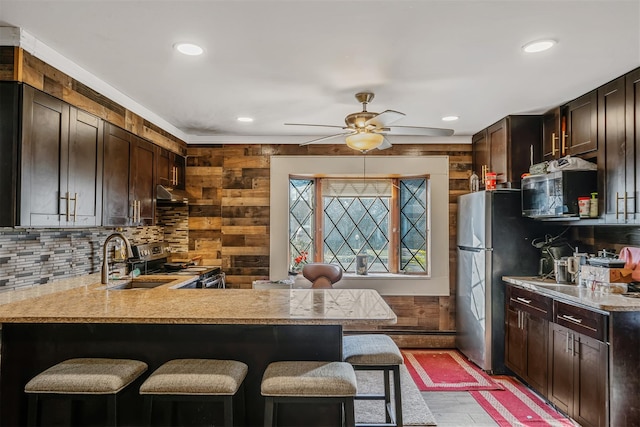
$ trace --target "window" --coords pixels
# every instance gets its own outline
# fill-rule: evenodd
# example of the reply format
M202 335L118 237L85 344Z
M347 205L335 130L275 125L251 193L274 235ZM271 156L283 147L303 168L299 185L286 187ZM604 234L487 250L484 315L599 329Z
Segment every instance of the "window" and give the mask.
M372 273L412 273L429 274L428 250L429 232L429 180L428 175L408 178L313 178L289 177L289 261L292 266L296 257L305 251L310 261L336 263L347 272L355 272L357 254L365 252L368 256L368 271Z

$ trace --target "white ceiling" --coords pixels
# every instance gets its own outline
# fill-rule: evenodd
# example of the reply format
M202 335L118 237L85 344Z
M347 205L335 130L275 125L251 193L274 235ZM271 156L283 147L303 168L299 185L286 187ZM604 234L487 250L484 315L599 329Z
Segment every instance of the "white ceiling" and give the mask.
M544 112L640 66L640 0L523 1L519 0L486 1L474 0L419 1L401 0L318 1L310 0L196 0L108 0L0 0L0 25L19 28L130 100L129 108L153 121L192 143L237 141L302 142L314 135L330 135L315 128L284 126L285 122L342 125L345 115L362 109L353 96L357 91L370 90L377 94L368 111L398 110L407 114L397 125L454 128L456 136L468 136L507 115ZM553 50L533 55L524 54L520 49L527 41L551 37L559 42ZM204 47L205 55L187 58L171 48L177 41L192 41ZM440 121L444 115L459 115L460 121L447 123ZM238 123L236 116L253 116L254 123Z

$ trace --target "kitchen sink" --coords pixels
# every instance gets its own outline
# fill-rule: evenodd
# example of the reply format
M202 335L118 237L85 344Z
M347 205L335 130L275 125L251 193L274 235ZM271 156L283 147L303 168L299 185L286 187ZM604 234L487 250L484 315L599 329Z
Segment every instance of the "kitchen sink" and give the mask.
M120 290L143 289L150 289L167 284L174 281L176 279L156 279L134 278L136 279L124 280L114 280L112 284L98 288L102 290L108 289L109 290Z

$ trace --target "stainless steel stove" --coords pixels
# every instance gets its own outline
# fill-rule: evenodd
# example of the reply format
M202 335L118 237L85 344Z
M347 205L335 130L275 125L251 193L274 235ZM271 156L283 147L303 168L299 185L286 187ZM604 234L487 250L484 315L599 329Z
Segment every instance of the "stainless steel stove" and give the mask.
M165 242L156 242L133 246L132 249L134 257L128 261L130 270L138 269L142 275L182 275L199 276L197 280L186 286L187 287L206 289L221 288L225 288L225 276L220 267L212 266L204 266L196 265L192 262L168 262L168 258L171 253L170 246Z

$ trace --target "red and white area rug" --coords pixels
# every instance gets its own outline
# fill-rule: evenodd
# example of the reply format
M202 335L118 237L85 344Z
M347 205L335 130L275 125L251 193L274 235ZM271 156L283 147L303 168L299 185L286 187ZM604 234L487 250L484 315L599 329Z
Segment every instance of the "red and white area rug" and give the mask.
M509 427L514 426L536 426L573 427L578 425L555 410L516 379L508 376L493 376L492 379L503 387L503 390L493 390L473 391L469 392L475 399L488 413L499 426Z
M502 389L501 385L494 381L490 376L467 360L458 350L441 349L431 350L402 350L406 367L420 391L461 391Z

